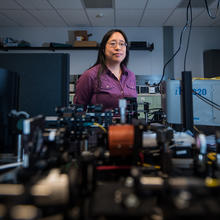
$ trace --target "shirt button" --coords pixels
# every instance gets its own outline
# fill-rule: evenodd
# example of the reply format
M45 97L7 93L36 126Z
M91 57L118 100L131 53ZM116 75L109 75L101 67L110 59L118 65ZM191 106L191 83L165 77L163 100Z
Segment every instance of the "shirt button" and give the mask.
M109 88L109 85L107 85L106 88Z

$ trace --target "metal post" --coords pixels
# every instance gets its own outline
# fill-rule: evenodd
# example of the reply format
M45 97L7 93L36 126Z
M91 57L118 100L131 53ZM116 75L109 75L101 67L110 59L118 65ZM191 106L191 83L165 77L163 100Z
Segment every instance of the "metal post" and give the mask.
M193 131L193 106L192 87L192 75L191 71L183 71L182 74L182 121L184 130L190 130L192 133Z

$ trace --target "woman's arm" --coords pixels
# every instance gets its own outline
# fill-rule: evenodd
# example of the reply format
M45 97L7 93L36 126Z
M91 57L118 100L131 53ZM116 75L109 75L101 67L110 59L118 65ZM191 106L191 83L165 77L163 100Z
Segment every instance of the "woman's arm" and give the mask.
M82 74L77 82L76 87L76 91L73 102L75 103L73 104L81 104L86 106L86 105L90 104L91 98L93 94L93 87L94 81L89 70Z

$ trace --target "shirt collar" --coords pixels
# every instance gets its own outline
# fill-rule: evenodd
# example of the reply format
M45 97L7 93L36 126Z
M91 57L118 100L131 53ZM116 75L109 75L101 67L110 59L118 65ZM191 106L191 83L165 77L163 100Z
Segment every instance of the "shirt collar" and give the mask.
M124 65L122 65L122 74L128 75L129 72L126 66ZM106 65L106 73L111 74L113 74L108 68Z

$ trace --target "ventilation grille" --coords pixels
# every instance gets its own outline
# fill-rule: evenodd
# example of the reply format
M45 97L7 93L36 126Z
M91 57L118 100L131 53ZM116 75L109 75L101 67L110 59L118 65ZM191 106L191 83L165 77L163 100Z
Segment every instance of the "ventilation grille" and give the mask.
M192 8L205 8L205 1L203 0L191 0L191 4ZM189 0L182 0L178 6L176 7L179 8L186 8L189 2ZM215 1L217 0L207 0L208 6L209 6Z
M87 8L113 8L113 5L112 0L84 0L85 6Z

